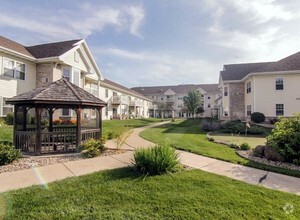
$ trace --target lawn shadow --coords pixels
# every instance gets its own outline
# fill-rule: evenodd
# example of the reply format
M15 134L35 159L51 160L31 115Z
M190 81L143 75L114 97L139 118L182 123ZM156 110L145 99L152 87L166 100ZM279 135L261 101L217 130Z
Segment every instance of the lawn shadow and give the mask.
M160 126L157 128L167 128L161 133L168 133L187 134L204 134L207 133L201 130L201 125L206 122L210 121L210 119L202 118L190 118L178 123L171 123Z

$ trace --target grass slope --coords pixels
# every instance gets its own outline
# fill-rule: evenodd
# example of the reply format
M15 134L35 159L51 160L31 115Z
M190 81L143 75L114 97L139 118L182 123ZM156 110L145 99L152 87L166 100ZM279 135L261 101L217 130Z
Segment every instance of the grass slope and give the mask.
M205 156L222 160L227 161L233 163L240 164L283 174L300 177L300 172L265 165L253 162L243 158L239 156L235 153L235 150L226 146L208 141L206 138L206 132L201 131L200 125L203 121L200 119L188 119L186 120L177 120L176 122L172 123L165 124L161 126L147 129L140 133L140 136L148 140L158 144L161 144L167 141L176 148L188 151Z
M76 177L50 184L48 189L36 186L21 190L0 194L0 200L5 201L5 214L4 219L123 219L287 219L300 219L300 200L298 196L247 184L224 177L196 170L186 171L170 175L148 177L144 180L139 177L129 168L101 172L81 177ZM291 204L294 208L293 213L287 215L283 209L286 204Z

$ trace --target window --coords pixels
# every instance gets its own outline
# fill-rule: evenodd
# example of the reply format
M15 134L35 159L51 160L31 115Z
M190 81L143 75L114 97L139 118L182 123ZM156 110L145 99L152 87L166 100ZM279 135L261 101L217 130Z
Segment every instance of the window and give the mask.
M108 89L105 89L105 98L108 98L109 94L108 93Z
M276 116L280 116L284 115L284 104L276 104Z
M276 90L283 90L284 86L283 85L283 77L279 77L277 78L276 79Z
M228 87L224 87L224 96L228 96Z
M71 70L68 68L64 68L63 71L63 75L62 73L63 78L64 78L69 81L71 81Z
M160 99L163 100L163 98Z
M247 116L251 116L251 105L247 105L246 108L246 112L247 110L246 114Z
M80 87L80 77L81 73L80 70L73 68L73 80L71 82Z
M228 116L228 111L224 111L224 116L228 117L226 116Z
M12 112L13 112L13 105L8 104L7 105L6 100L9 98L3 97L2 108L2 115L5 116L9 113Z
M70 110L65 108L63 109L62 110L62 116L70 116Z
M105 107L105 116L108 116L108 107Z
M91 94L92 94L97 97L99 96L98 89L98 85L95 83L91 83Z
M251 82L248 82L246 85L246 91L247 93L251 93Z
M3 75L9 77L22 80L25 80L25 64L19 62L6 59L3 59Z
M208 105L208 108L212 107L211 106L210 102Z

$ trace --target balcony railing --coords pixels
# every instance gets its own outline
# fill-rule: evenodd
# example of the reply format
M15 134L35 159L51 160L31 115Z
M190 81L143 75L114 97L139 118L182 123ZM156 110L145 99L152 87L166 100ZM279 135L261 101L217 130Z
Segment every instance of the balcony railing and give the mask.
M90 88L91 87L84 87L84 91L85 90L90 93L97 97L99 97L99 94L98 90Z
M166 98L166 102L175 102L175 98Z
M116 95L111 98L112 104L122 104L129 105L129 98L124 96L118 95Z
M143 101L141 100L130 100L130 106L143 106Z

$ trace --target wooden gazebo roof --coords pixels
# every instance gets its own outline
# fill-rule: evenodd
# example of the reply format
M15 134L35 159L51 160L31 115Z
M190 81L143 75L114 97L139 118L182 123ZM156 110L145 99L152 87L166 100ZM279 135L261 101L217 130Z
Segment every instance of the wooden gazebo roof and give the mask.
M13 97L7 100L7 103L12 104L20 104L37 105L35 104L41 105L45 104L46 105L57 105L70 106L74 105L78 106L101 107L107 106L107 103L81 88L71 83L64 78L60 79L50 84L46 87L41 87L19 95Z

